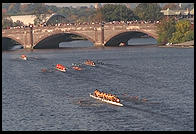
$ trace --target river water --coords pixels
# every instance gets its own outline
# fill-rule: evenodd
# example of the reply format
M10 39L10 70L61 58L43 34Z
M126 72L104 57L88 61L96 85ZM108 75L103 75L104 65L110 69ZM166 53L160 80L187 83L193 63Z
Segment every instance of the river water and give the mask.
M137 45L125 47L109 47L105 48L85 47L80 46L89 46L89 41L77 41L72 43L71 47L60 49L47 49L28 51L23 50L5 51L2 52L2 131L26 131L30 130L35 131L45 130L50 131L80 130L85 131L103 131L105 130L116 131L194 131L194 48L161 48L154 45ZM109 104L90 98L89 93L91 93L96 89L117 95L124 106L121 107ZM66 73L60 72L54 69L56 64L62 64L69 68ZM87 58L96 61L96 66L92 67L82 64ZM82 71L76 71L71 68L72 63L80 64L83 69ZM19 58L21 54L26 54L30 60L24 61ZM78 44L77 48L72 44ZM48 70L44 73L42 69Z

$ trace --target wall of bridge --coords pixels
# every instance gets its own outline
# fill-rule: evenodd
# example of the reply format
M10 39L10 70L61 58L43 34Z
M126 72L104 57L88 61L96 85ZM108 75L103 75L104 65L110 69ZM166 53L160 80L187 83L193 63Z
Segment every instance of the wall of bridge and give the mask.
M111 24L102 26L98 24L96 25L82 25L60 26L40 27L26 28L20 29L16 29L2 30L2 37L5 37L10 38L16 41L22 45L26 48L31 48L35 47L38 43L47 38L55 35L68 33L69 34L75 34L83 37L89 40L96 46L103 46L110 40L116 36L120 34L130 32L132 31L145 33L154 38L157 39L158 36L156 32L157 27L153 24L138 24L128 25L124 24L112 25ZM126 36L127 39L123 39L127 41L130 37Z
M14 40L20 44L23 45L24 48L31 48L32 40L32 32L31 28L26 28L24 29L16 29L2 30L2 37L9 38Z
M134 32L141 32L146 34L156 39L158 38L158 36L156 32L157 27L155 25L151 24L147 24L141 25L142 24L138 25L139 24L135 25L104 25L104 44L106 43L112 38L122 33L131 32L131 31Z
M52 26L50 27L34 28L33 32L34 38L33 37L34 42L33 43L33 47L41 41L43 41L42 40L54 35L66 33L64 34L75 34L83 37L89 40L95 45L100 45L102 44L101 39L101 27L97 26L91 26L93 27L85 26L62 26L54 27L56 26Z

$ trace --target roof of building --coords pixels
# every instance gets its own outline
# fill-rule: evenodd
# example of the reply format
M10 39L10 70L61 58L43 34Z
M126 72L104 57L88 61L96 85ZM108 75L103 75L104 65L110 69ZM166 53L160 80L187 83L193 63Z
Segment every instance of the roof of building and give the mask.
M13 20L13 22L16 22L18 20L24 23L24 25L34 24L34 19L35 21L36 17L35 15L20 15L16 16L9 16L8 18ZM45 20L43 20L43 22L46 21L53 16L57 14L47 14Z
M191 15L194 15L194 7L190 12Z
M188 15L189 14L194 15L194 8L190 11L189 9L185 10L172 10L168 8L167 10L161 10L161 12L165 15L181 15L179 14L184 15Z
M169 8L166 10L161 10L161 13L162 11L164 15L176 15L174 11L169 9Z

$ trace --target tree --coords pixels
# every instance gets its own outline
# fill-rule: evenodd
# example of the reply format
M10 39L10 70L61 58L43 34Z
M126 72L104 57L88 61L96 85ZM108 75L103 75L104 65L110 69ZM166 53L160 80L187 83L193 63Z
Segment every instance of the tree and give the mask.
M9 27L12 27L13 26L13 22L12 19L9 19L4 17L3 19L2 17L2 28L5 29Z
M100 9L98 9L95 14L95 15L92 16L91 21L98 22L102 22L103 20L103 15Z
M176 31L177 32L173 33L171 40L170 38L170 42L175 43L181 43L186 41L193 40L194 38L194 32L195 31L191 30L191 24L189 20L185 20L186 19L182 20L179 20L176 25Z
M17 21L13 23L13 25L14 27L19 26L24 26L24 23L18 20Z
M194 31L192 30L188 31L187 31L184 36L184 41L189 41L194 40Z
M135 16L132 10L128 8L124 5L119 5L121 4L117 5L111 4L107 4L100 8L100 11L103 17L103 21L109 22L112 21L123 21L134 20L135 18Z
M149 21L149 20L154 21L160 20L163 16L163 13L159 12L161 11L161 8L158 4L154 3L143 3L141 4L140 4L136 7L134 11L135 15L137 15L141 21L142 20Z
M36 20L35 18L34 23L35 25L43 23L43 22L46 18L46 15L49 13L45 5L44 7L44 4L40 3L39 3L34 4L36 5L36 8L34 10L34 15L36 16Z
M172 37L172 35L176 30L175 26L176 22L174 18L163 18L157 26L158 30L158 42L160 43L164 43L164 44L168 42L169 42L169 41Z

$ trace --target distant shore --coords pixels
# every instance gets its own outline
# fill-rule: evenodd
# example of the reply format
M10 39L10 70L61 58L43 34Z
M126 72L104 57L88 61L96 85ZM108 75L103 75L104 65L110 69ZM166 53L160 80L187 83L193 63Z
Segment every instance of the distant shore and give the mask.
M181 43L169 45L157 45L160 47L169 47L182 48L193 48L194 46L194 40L190 41L189 41Z

